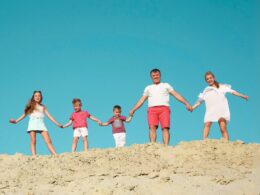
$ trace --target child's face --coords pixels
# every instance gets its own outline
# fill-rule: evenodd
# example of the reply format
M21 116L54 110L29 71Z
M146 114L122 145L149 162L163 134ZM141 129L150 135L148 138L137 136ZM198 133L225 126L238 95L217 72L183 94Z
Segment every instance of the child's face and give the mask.
M113 112L115 117L117 117L121 116L121 110L119 109L115 109Z
M73 104L74 109L76 112L81 111L81 107L82 107L81 103L77 103Z
M42 102L41 101L41 97L42 98L40 93L38 92L37 91L34 95L34 101L38 103Z
M213 86L215 82L215 81L214 77L210 74L208 75L207 75L205 79L209 86Z

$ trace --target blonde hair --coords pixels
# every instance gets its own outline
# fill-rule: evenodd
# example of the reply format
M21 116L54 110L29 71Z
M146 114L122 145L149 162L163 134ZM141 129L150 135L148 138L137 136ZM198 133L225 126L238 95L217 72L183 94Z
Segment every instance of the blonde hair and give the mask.
M81 100L78 98L74 98L72 101L72 103L73 105L79 103L81 105L82 105Z

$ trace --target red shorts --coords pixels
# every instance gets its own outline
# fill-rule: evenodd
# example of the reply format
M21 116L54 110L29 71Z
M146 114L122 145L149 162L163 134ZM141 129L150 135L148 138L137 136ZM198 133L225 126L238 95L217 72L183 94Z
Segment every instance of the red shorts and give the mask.
M152 126L157 126L157 128L160 122L160 124L162 129L166 128L170 128L170 112L171 112L169 107L167 106L156 106L154 107L149 107L148 110L148 123L149 127Z

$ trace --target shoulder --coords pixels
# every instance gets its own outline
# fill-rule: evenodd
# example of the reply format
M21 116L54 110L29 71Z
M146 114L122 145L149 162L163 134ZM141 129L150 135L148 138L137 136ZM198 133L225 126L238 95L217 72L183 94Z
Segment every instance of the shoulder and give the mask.
M40 104L38 105L40 109L45 110L48 108L44 105L42 104Z
M167 87L173 87L168 83L161 83L162 86Z
M220 88L231 88L231 85L229 84L225 84L221 83L220 85L219 83Z
M120 116L121 121L122 120L126 120L126 116Z
M154 86L153 84L147 86L146 85L145 90L148 90Z
M114 121L114 117L112 117L107 121L110 123Z

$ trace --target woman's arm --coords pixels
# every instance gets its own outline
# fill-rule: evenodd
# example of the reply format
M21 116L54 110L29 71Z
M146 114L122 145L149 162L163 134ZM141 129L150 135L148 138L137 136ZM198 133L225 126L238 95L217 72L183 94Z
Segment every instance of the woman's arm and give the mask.
M9 122L15 124L16 124L20 121L24 119L26 116L25 112L24 114L22 114L19 118L15 120L16 119L10 119Z
M201 103L199 100L198 102L197 102L192 106L192 110L196 109Z
M65 128L73 124L71 123L74 121L70 120L67 124L63 125L62 124L62 128Z
M46 107L44 107L44 112L49 119L55 124L60 127L62 127L62 125L55 120L48 111Z
M246 95L244 95L238 92L235 91L231 93L234 95L240 97L246 100L247 102L248 100L248 96Z

